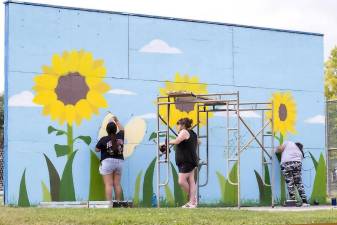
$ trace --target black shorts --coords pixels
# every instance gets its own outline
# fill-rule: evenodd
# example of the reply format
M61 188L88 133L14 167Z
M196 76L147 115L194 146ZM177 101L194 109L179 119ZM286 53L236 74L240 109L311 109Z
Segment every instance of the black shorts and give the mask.
M185 163L178 165L178 169L179 173L189 173L193 171L193 170L196 166L192 164L188 163Z

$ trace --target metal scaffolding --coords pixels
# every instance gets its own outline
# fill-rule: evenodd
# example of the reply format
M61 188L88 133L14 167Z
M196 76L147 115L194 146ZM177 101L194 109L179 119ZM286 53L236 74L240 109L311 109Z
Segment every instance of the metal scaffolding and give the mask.
M261 150L262 173L262 177L264 177L266 165L271 167L271 180L269 184L264 183L265 186L271 186L271 205L274 206L274 156L273 152L274 148L274 139L272 134L274 133L273 122L273 102L252 102L240 103L240 99L239 92L214 94L197 95L190 92L171 92L166 96L157 97L157 206L160 207L160 188L169 184L170 170L170 153L169 149L173 146L168 147L166 151L162 152L160 148L161 138L165 138L166 146L169 146L169 138L173 135L177 136L177 134L170 126L170 120L171 106L174 105L182 107L187 105L196 104L197 114L197 120L193 129L197 130L198 138L202 140L206 147L205 152L205 159L200 158L201 154L200 145L198 145L197 154L199 158L199 162L197 176L197 199L199 202L199 189L207 185L209 176L209 113L216 112L223 112L226 116L226 129L227 131L225 151L227 152L226 162L227 168L227 179L230 184L237 186L237 195L238 207L241 207L240 178L240 155L255 141ZM241 115L239 114L246 111L261 111L261 128L255 133ZM240 131L241 126L247 129L251 137L241 148ZM237 163L237 182L231 181L229 175L230 167L233 163ZM236 131L236 146L232 146L235 150L234 157L230 155L230 138ZM201 123L200 118L203 113L206 114L204 124L206 128L206 134L201 135ZM199 174L201 167L205 167L206 173L206 179L201 183ZM166 178L164 182L161 181L161 166L166 167ZM160 114L160 107L164 107L166 112L166 118L162 118ZM264 115L266 111L270 111L272 116L270 119L266 120ZM266 148L265 144L267 136L271 139L270 146ZM235 118L236 124L232 126L230 117Z

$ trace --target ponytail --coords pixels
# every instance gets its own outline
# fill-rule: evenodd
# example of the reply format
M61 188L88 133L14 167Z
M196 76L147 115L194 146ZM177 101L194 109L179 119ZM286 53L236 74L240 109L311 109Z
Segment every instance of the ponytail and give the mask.
M107 125L106 130L111 140L112 148L112 150L116 150L118 149L117 140L116 136L117 128L116 124L113 122L109 122Z
M298 142L295 143L298 148L301 152L304 159L304 157L303 144L302 144Z

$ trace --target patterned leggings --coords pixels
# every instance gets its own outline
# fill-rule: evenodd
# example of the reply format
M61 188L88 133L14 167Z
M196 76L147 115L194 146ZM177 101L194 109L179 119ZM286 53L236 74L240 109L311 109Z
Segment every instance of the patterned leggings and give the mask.
M283 175L284 175L288 190L290 198L290 200L295 200L296 195L295 188L297 188L299 194L303 202L306 203L307 201L305 193L304 187L301 176L301 171L302 163L300 162L292 161L290 162L286 162L281 164L281 170Z

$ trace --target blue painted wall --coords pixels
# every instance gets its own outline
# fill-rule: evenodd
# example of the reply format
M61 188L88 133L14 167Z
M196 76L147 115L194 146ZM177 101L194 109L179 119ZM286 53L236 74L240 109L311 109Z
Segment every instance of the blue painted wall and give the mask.
M198 77L198 81L207 85L208 93L240 91L241 101L268 101L275 92L290 91L297 105L297 134L287 136L293 140L300 140L317 159L324 150L324 124L321 118L324 114L323 75L323 39L321 35L238 26L204 23L103 12L99 12L13 3L6 3L6 66L5 70L6 82L6 128L5 132L6 170L6 204L18 204L21 176L26 169L25 181L30 204L38 204L43 199L42 180L49 190L49 176L44 154L50 158L61 176L67 157L57 157L54 150L54 144L65 143L65 137L47 134L47 129L50 125L65 129L65 125L61 126L42 114L43 107L32 102L36 92L32 89L34 85L34 77L42 73L42 66L51 64L53 55L72 50L83 50L92 53L95 59L103 59L106 70L106 76L104 80L112 89L104 95L109 108L100 109L98 114L74 127L74 136L85 135L93 138L89 147L81 142L75 142L75 148L79 150L74 159L73 167L74 186L77 200L87 200L89 193L90 150L94 149L102 121L109 111L118 116L124 125L136 117L145 121L147 129L141 142L130 157L125 161L123 179L124 196L129 199L133 198L137 173L142 170L143 174L156 153L154 143L148 140L151 133L156 130L155 107L154 101L159 94L159 89L165 87L165 81L173 81L176 73ZM218 203L221 199L220 188L216 173L218 171L225 175L224 132L219 124L225 119L220 115L215 115L211 120L210 182L208 186L201 189L201 201L207 203ZM258 203L259 191L253 169L261 171L259 152L255 145L244 153L242 161L242 201ZM315 177L315 171L311 159L305 158L303 175L306 190L310 197ZM253 127L260 126L260 120L253 117L247 119ZM278 175L276 175L277 187L277 195L279 195Z

